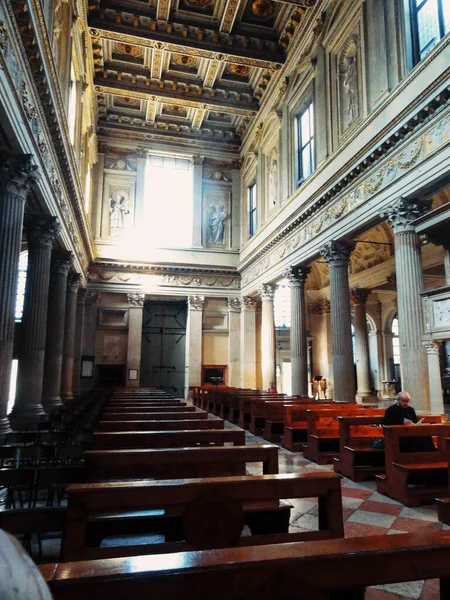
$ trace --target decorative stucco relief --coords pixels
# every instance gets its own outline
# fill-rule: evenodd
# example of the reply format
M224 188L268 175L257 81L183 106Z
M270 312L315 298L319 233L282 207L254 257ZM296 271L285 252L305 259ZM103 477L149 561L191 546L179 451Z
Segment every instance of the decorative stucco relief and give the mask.
M435 301L433 303L434 327L437 328L446 327L450 326L450 299L443 299L445 300Z
M171 275L163 275L161 278L161 285L191 287L211 287L240 289L240 282L239 278L222 277L220 276L215 277L211 276L193 276Z
M114 271L91 271L91 269L88 273L88 281L91 282L123 283L129 284L131 283L136 284L141 282L141 276L135 273L131 273Z

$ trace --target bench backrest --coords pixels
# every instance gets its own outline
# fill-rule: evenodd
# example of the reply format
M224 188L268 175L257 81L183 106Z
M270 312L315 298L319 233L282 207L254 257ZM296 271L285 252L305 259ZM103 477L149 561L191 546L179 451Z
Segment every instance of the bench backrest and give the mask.
M447 462L448 457L445 446L445 437L450 436L450 423L436 423L432 424L385 426L383 428L385 443L385 451L386 469L393 463L407 464L416 463L424 463ZM400 441L402 437L424 437L427 436L433 436L436 448L436 452L402 452L400 446Z
M148 420L191 420L206 419L208 415L205 411L163 411L149 413L143 412L127 412L123 413L107 412L102 415L102 421L125 421Z
M384 415L384 410L380 409L368 409L364 408L360 405L335 405L331 408L308 409L308 438L310 435L322 438L339 438L339 425L338 416L354 415L356 413L367 414L373 416L377 416Z
M98 428L103 431L159 431L182 430L217 429L224 429L224 421L221 419L199 419L195 420L147 420L125 421L101 421Z
M286 427L293 427L300 426L306 428L307 426L307 411L311 408L317 408L318 404L324 408L334 406L333 401L314 401L309 403L304 403L286 404L284 408L284 422Z
M245 445L245 432L237 429L233 430L230 429L216 430L209 430L142 432L95 432L93 435L93 449L147 448L174 448L198 446L207 446L224 445L226 442L234 445Z

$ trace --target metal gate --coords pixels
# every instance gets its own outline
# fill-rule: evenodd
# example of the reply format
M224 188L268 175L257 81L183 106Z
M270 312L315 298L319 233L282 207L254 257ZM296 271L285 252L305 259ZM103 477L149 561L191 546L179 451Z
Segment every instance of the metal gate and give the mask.
M165 302L149 301L144 304L142 335L141 370L141 386L153 386L167 391L175 396L184 397L185 373L186 369L185 358L186 325L187 311L186 302Z

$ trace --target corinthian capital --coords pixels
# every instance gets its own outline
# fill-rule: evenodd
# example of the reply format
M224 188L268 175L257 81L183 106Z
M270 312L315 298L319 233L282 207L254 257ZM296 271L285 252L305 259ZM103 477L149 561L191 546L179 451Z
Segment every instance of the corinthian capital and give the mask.
M73 262L73 256L72 252L65 250L58 249L54 252L52 256L51 271L51 276L64 275L66 277Z
M204 300L204 296L194 295L196 296L189 296L188 299L188 304L189 310L202 310L203 308Z
M297 286L304 286L309 273L310 273L311 269L310 267L296 266L290 266L284 271L283 275L289 282L292 287Z
M409 232L414 232L413 221L420 217L427 211L431 204L430 200L407 199L401 196L397 201L380 211L380 217L381 217L387 220L392 228L394 235Z
M276 285L272 284L263 284L259 286L258 291L262 299L262 300L269 301L273 301L274 296L276 289Z
M350 257L355 245L353 242L336 241L327 242L320 251L321 256L325 258L328 264L329 268L345 266L343 267L348 267Z
M32 154L24 154L26 155L12 156L8 157L3 163L0 168L0 184L7 193L18 195L25 201L28 194L33 185L35 185L38 179L38 167L31 163Z
M101 298L101 292L93 291L88 289L87 291L86 289L86 305L90 306L94 306L98 304L100 302Z
M69 273L67 283L67 289L68 293L75 294L77 294L81 281L81 274L77 273Z
M255 310L258 303L258 302L257 298L252 297L248 296L244 296L241 298L242 304L242 308L248 310Z
M242 306L241 298L237 297L232 297L234 298L228 298L228 310L231 312L241 312L241 304Z
M145 294L141 293L128 293L127 296L128 305L131 307L143 307L145 300Z
M55 239L59 234L61 230L61 226L57 218L58 217L37 217L31 222L27 228L27 236L30 247L37 246L43 246L51 249Z
M354 288L349 291L353 300L354 304L365 304L371 292L371 290L370 289L360 288Z
M439 354L440 346L438 343L431 341L423 341L422 344L428 354L434 354L438 355Z

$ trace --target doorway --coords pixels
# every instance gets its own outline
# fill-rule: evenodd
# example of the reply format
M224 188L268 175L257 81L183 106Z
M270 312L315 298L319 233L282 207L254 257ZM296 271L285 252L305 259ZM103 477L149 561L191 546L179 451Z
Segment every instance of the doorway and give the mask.
M187 313L186 302L169 302L149 301L144 304L142 334L141 371L141 387L155 387L166 391L176 397L184 397L185 373L186 369L185 356L186 332L186 323Z

